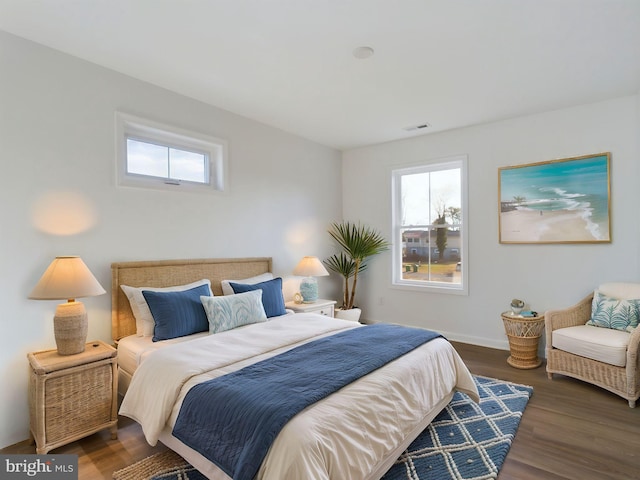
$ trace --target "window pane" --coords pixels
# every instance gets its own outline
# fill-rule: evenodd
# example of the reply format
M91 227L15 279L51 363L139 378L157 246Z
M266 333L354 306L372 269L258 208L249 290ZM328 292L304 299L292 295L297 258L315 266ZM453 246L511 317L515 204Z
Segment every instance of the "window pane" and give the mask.
M429 217L429 173L423 173L403 175L401 178L402 202L402 214L401 225L421 225L430 224Z
M437 219L444 213L447 224L460 223L459 215L461 203L460 169L456 168L457 169L443 170L431 172L431 188L432 192L431 203L431 215L432 223L437 223ZM455 215L453 208L457 210L458 215Z
M170 177L174 179L204 183L208 183L206 176L206 167L207 157L203 154L170 148Z
M167 178L168 176L168 148L128 138L127 139L127 173L146 175Z
M429 255L429 234L428 230L420 229L405 229L402 231L403 251L403 258L411 262L415 262L427 259Z
M447 228L434 228L432 229L402 229L402 255L401 278L405 280L452 283L461 284L460 245L460 231L454 232ZM444 248L441 256L438 244L438 231L440 236L445 238Z

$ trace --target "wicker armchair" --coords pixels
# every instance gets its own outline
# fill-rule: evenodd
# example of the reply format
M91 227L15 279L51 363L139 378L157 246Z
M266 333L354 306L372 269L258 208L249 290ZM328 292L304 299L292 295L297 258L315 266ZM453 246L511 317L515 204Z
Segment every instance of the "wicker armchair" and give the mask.
M640 395L640 370L638 352L640 341L640 326L630 333L617 330L613 331L600 327L585 325L591 316L593 292L575 305L567 309L546 311L545 316L546 357L547 363L546 368L549 379L552 379L554 373L570 376L593 384L610 391L628 400L630 408L634 408ZM554 346L554 333L560 329L582 325L592 341L596 338L615 334L618 345L626 343L626 359L623 350L620 365L614 365L563 350ZM599 291L615 298L626 299L640 298L640 284L626 284L614 283L600 285ZM555 341L557 346L559 338L556 336ZM611 348L603 345L603 349ZM587 329L598 329L592 331Z

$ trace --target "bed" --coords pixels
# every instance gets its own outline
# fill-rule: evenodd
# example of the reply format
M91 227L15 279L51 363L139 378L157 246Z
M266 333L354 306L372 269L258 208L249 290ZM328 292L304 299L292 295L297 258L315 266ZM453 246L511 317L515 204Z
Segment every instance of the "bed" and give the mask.
M240 258L112 263L112 332L118 347L119 371L119 390L124 396L120 413L132 418L142 425L147 441L152 445L159 441L178 453L210 479L228 480L230 476L213 462L172 435L181 407L191 388L208 380L232 374L249 366L320 338L334 339L343 333L363 327L356 323L309 313L289 314L272 317L269 321L244 326L212 335L202 333L157 342L136 335L136 320L122 285L138 287L166 287L209 279L213 296L223 295L221 281L228 279L248 279L272 272L271 258ZM330 478L379 479L400 455L451 399L456 390L465 392L477 401L477 391L470 373L451 345L444 338L436 338L418 347L306 408L292 418L275 438L257 472L256 478L273 479Z

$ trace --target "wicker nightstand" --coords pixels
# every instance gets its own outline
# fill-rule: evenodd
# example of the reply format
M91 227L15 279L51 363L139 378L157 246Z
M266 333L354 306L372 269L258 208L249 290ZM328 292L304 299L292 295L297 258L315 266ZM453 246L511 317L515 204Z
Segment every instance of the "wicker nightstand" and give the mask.
M337 302L333 300L319 299L313 303L303 303L287 302L285 306L290 309L297 313L316 313L327 316L332 317L334 316L334 306Z
M55 448L107 428L111 429L112 439L117 438L117 353L114 348L100 341L86 343L85 351L79 354L66 356L59 355L56 349L29 353L28 357L31 369L29 387L29 399L31 432L35 440L37 454L44 454Z
M516 368L525 369L531 369L539 367L542 362L537 356L539 339L544 328L544 315L539 315L532 317L524 317L507 312L503 312L501 315L509 342L510 348L510 355L507 360L508 364Z

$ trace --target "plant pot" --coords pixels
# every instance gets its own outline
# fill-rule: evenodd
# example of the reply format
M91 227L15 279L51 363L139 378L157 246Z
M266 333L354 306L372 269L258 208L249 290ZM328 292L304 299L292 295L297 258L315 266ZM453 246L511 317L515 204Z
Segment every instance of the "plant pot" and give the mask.
M344 310L339 308L335 310L335 317L340 319L358 322L361 315L361 309L357 308L348 309Z

